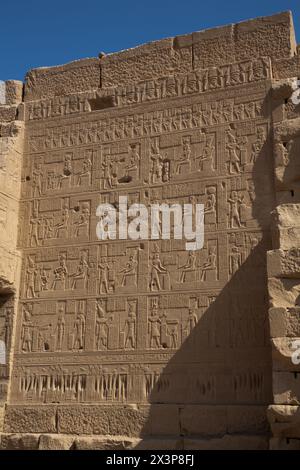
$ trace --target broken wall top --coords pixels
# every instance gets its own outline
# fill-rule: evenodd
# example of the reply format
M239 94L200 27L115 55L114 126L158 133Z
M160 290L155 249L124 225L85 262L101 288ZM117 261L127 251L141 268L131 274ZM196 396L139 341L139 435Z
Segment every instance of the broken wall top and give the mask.
M61 66L37 68L30 71L26 74L25 95L25 101L44 99L87 91L134 84L144 81L205 69L223 66L231 63L254 59L260 57L270 57L276 66L278 78L285 73L284 69L297 55L297 48L291 12L284 12L268 17L264 17L222 27L214 28L153 42L130 49L94 58L79 60ZM282 61L290 61L283 65Z

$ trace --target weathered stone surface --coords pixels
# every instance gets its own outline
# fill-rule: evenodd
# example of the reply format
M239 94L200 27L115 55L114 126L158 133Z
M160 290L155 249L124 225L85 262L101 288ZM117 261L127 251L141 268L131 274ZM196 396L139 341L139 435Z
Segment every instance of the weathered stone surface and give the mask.
M61 434L41 434L39 440L38 450L70 450L74 442L74 436L68 436Z
M181 435L186 436L193 436L193 435L209 437L210 436L222 435L226 433L227 425L227 411L225 407L217 406L197 406L189 405L180 410L180 419Z
M57 426L59 432L67 434L79 434L124 435L135 437L146 431L148 421L149 407L115 406L99 406L78 405L74 406L59 406L57 409Z
M300 240L300 105L294 100L294 79L300 71L291 13L285 13L157 41L125 51L29 71L24 86L11 80L1 85L0 136L0 351L5 359L1 366L0 401L6 403L3 446L49 449L226 449L266 449L269 435L266 411L267 404L296 405L300 404L299 365L293 362L292 343L299 341ZM143 203L145 211L153 204L188 205L191 216L196 203L204 205L204 240L193 251L182 239L172 237L180 228L179 217L169 239L162 237L161 221L154 221L154 236L140 228L135 237L124 237L116 226L111 232L117 237L99 240L99 220L97 209L100 203L111 203L110 210L121 209L116 218L118 225L131 203ZM269 413L273 437L297 439L297 419L291 426L279 421L284 434L278 434L277 420ZM120 196L129 198L122 210ZM290 410L284 407L280 413L289 415Z
M171 38L151 43L128 50L117 53L109 54L100 59L101 75L101 86L104 88L123 85L130 85L147 80L152 80L167 75L190 72L192 69L192 39L188 40L185 39L182 44L180 38Z
M271 308L269 311L270 333L271 338L284 337L293 338L300 337L300 326L299 321L300 311L300 307L291 307L287 309L285 308Z
M292 337L294 338L287 337L271 338L272 350L273 366L273 370L278 371L285 371L300 372L300 337ZM296 357L294 358L296 352ZM299 351L297 354L297 350Z
M41 406L43 407L15 405L17 406L8 405L5 413L4 428L4 432L9 433L29 433L34 431L36 433L54 433L57 431L55 415L56 411L56 407L52 406Z
M295 203L283 204L276 207L276 210L274 210L274 224L273 228L274 248L280 248L283 250L288 250L298 246L298 242L300 235L300 204L296 202L298 200L295 200Z
M71 93L85 92L91 90L96 89L100 87L100 73L99 60L96 58L77 60L63 66L49 67L44 67L32 70L27 73L25 84L25 89L24 100L27 101L45 99L67 95Z
M0 450L37 450L39 442L39 434L33 434L35 433L27 434L10 434L0 433Z
M218 438L203 440L205 439L194 439L184 438L184 450L268 450L268 441L267 437L257 436L253 436L237 435L233 436L229 435L225 435L225 436Z
M281 438L287 437L288 438L300 438L300 410L298 406L282 405L271 405L268 410L268 416L271 427L272 433L274 437Z
M267 261L268 275L270 278L275 277L292 278L296 278L296 279L300 277L300 249L295 247L288 250L275 250L267 252Z
M269 449L272 450L300 450L300 439L296 439L284 438L283 439L274 437L270 439L270 444Z
M17 107L15 106L0 106L0 122L9 122L15 120L17 115Z
M139 445L140 441L139 439L134 439L126 437L118 436L111 437L101 436L98 437L94 436L88 436L86 437L79 437L75 439L74 446L74 450L129 450L134 448Z
M23 83L20 81L12 80L8 80L6 81L5 82L5 103L10 106L12 105L16 105L22 102L23 96Z
M300 405L300 371L290 372L281 372L273 371L273 385L274 403L280 405ZM295 366L296 370L300 367Z
M266 406L248 406L243 405L239 406L233 406L227 408L227 430L228 434L239 434L248 433L253 435L258 434L267 435L269 430L269 425L267 421L266 410Z

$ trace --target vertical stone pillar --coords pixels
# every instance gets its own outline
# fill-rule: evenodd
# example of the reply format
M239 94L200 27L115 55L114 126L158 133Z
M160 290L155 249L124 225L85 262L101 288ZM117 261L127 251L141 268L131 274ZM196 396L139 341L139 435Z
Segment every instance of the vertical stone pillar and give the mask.
M14 322L16 307L16 294L18 290L20 263L20 255L17 249L18 222L21 182L21 176L24 130L24 124L22 120L22 104L23 83L16 81L0 82L0 345L2 353L0 367L0 431L2 426L4 406L6 401L9 385L10 369Z
M281 80L275 82L273 88L273 132L274 170L276 207L273 213L273 250L267 253L268 277L268 285L270 301L269 317L272 352L273 376L273 404L269 406L268 416L273 436L270 443L271 449L300 449L300 272L300 160L299 156L300 144L300 105L295 105L292 99L293 91L292 80Z

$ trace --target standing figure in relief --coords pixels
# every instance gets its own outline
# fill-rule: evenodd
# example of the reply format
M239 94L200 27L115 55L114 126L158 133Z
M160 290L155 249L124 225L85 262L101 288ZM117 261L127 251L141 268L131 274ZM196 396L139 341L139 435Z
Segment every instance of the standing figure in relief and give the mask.
M238 228L239 228L243 226L241 222L240 215L240 205L242 201L241 200L237 192L238 191L232 191L231 196L232 197L228 199L228 201L230 205L230 228L235 228L235 223Z
M148 318L148 322L149 340L149 347L152 348L159 348L161 347L160 336L160 320L157 309L153 308L151 312L151 314Z
M58 313L58 317L56 326L55 331L56 339L56 343L55 348L56 346L56 351L60 351L62 350L62 346L65 334L65 320L64 315L65 311L63 306L61 306Z
M33 330L32 313L30 309L30 307L25 304L23 308L23 318L21 336L22 351L25 352L32 352Z
M10 349L11 341L12 337L13 319L13 308L9 306L6 310L4 327L3 332L4 340L7 353Z
M102 285L104 288L104 293L108 293L109 291L109 283L108 279L109 275L109 265L104 257L103 257L98 265L99 273L99 294L103 293L102 290Z
M82 170L78 175L78 179L77 184L79 187L82 183L83 178L88 177L88 182L89 186L91 183L91 179L92 163L90 156L90 155L92 152L90 151L86 156L83 162L82 166Z
M39 227L41 224L41 222L38 215L38 211L35 209L33 209L33 214L31 218L30 219L30 246L34 246L34 243L32 242L35 242L35 246L39 246L39 240L38 233Z
M228 153L229 159L229 172L230 174L234 174L241 173L240 164L240 160L237 152L238 148L238 145L236 139L231 130L228 130L226 134L226 149Z
M96 339L96 346L97 350L100 350L107 349L108 345L108 321L105 315L105 312L102 306L102 302L101 300L97 302L97 308L96 327L95 331Z
M126 334L125 341L125 350L128 346L134 349L136 345L136 314L135 309L133 305L129 304L129 309L128 316L125 323L125 330Z
M150 280L150 289L151 291L155 290L156 286L157 290L161 290L161 285L159 277L160 274L164 274L167 275L169 274L167 269L162 265L160 258L159 253L154 253L152 259L151 263Z
M188 335L192 332L193 329L196 325L198 321L198 319L197 315L195 311L195 309L190 308L189 310L187 324L186 330Z
M36 268L34 260L29 256L28 259L28 265L26 273L26 285L27 287L26 292L26 296L29 297L36 297L35 289L36 285L36 280L38 272Z
M75 321L74 326L75 333L74 336L73 349L83 350L84 346L84 342L85 330L86 322L85 317L83 313L79 313Z
M43 173L42 166L40 163L36 165L32 172L32 181L33 197L41 196L42 194L42 181Z
M242 256L239 247L235 246L233 246L231 250L230 257L229 270L230 268L230 274L234 275L233 274L238 271L242 263Z

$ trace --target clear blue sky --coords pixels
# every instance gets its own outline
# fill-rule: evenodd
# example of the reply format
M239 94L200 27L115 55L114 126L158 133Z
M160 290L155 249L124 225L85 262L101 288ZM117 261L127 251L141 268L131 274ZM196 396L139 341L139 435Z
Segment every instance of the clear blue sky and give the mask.
M292 10L298 40L300 44L300 0L125 0L47 0L2 0L0 6L0 79L23 79L26 71L35 67L56 65L80 58L97 56L100 51L111 52L131 47L153 40L231 23L259 16L270 15L281 11Z

